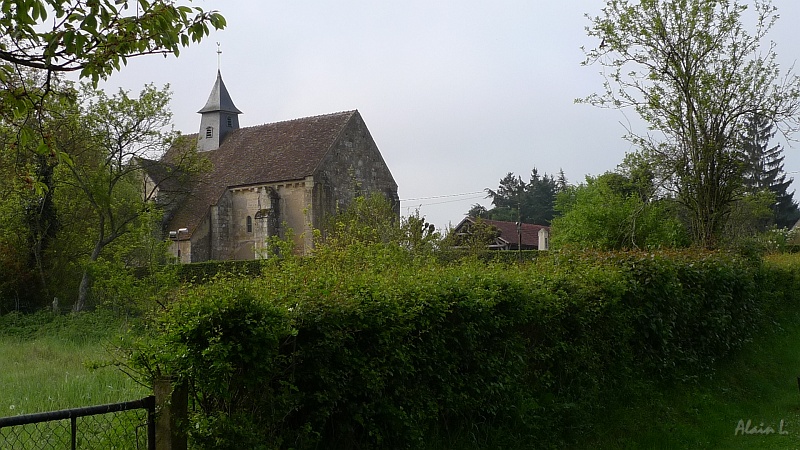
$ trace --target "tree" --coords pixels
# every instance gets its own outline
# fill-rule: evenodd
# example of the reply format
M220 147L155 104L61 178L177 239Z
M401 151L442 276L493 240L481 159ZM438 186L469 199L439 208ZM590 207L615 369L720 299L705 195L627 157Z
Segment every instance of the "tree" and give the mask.
M138 160L159 155L167 149L174 137L170 129L164 129L171 124L171 113L169 109L170 93L167 86L160 90L148 84L140 93L138 98L131 98L123 89L111 97L85 84L80 107L80 128L73 137L76 145L68 149L69 157L67 166L70 174L67 182L88 207L92 217L94 236L88 259L89 264L96 262L104 248L130 231L152 209L155 190L143 193L142 184L142 166ZM79 311L85 307L90 279L89 265L84 269L74 310Z
M14 252L19 260L20 271L7 271L19 275L18 279L25 288L17 291L25 294L18 297L17 306L22 306L34 299L49 297L45 273L45 254L61 228L53 196L59 160L56 143L60 141L64 129L70 127L70 121L64 113L69 109L69 97L74 98L74 90L71 83L54 76L50 81L52 89L62 95L38 99L43 107L26 116L0 118L0 177L3 187L0 200L7 207L3 226L4 230L16 229ZM42 82L42 74L32 69L22 70L0 82L0 93L11 91L24 91L34 98L40 95L37 86ZM46 138L44 143L20 139L19 129L29 129Z
M467 223L457 234L455 229L449 229L441 244L442 248L466 250L471 254L476 255L482 254L489 251L491 245L496 244L496 240L501 234L499 230L493 225L486 222L481 218L477 218L473 223Z
M544 225L549 225L555 214L554 207L554 203L558 187L558 183L555 178L547 175L539 176L537 169L533 168L531 174L530 180L526 187L525 194L525 201L522 208L522 222Z
M782 148L779 144L771 147L768 142L776 135L772 125L764 118L756 115L747 118L745 134L742 138L742 149L744 164L743 180L746 192L753 195L765 190L774 194L772 206L774 223L780 228L789 228L795 224L800 217L800 211L793 199L794 192L789 193L788 189L792 182L791 177L787 180L784 171Z
M488 218L488 211L485 206L475 202L467 212L467 216L477 218L481 218L485 219Z
M0 122L19 123L20 119L43 114L48 97L58 93L52 83L54 73L78 72L81 79L89 79L95 84L125 64L128 58L150 54L179 55L180 49L207 36L210 28L221 29L225 27L225 19L215 11L206 12L199 8L176 4L175 0L120 0L111 2L106 0L1 0L0 5L0 87ZM23 120L15 132L20 148L34 141L34 148L40 155L48 155L52 146L48 136L32 125L31 120ZM10 86L10 81L18 76L26 67L41 71L40 84L34 87L25 85ZM40 191L47 188L36 174L30 173L31 184Z
M546 174L540 176L537 169L533 167L529 182L524 182L520 177L510 172L500 181L498 190L486 189L487 197L492 199L494 207L489 210L475 208L481 205L473 205L468 214L472 217L479 217L496 220L530 223L545 225L549 224L554 215L553 207L556 194L568 184L562 170L558 179Z
M487 198L492 198L493 209L500 210L509 210L518 211L521 207L526 188L526 184L520 177L510 172L500 180L497 191L486 188Z
M398 217L393 202L381 194L376 193L363 197L356 197L351 204L333 216L329 217L323 229L316 232L315 250L318 255L320 251L343 249L348 247L381 245L400 249L407 255L414 257L424 257L429 256L439 249L442 238L440 232L417 211L407 217Z
M758 113L787 135L797 130L800 107L800 80L789 73L782 75L775 60L774 44L762 47L765 37L777 18L776 10L769 0L753 1L754 33L746 31L743 21L748 7L737 0L645 0L638 2L623 0L608 0L601 15L591 19L586 31L600 43L596 48L586 52L585 64L599 63L605 71L604 92L577 101L610 108L633 108L649 125L650 132L641 136L629 130L628 137L653 164L666 183L686 209L694 242L705 247L715 247L718 243L734 202L741 191L741 168L738 156L748 117Z
M26 273L35 267L41 287L46 291L44 257L59 231L61 214L55 206L57 174L71 159L65 151L62 128L73 126L76 115L66 113L75 103L75 91L69 83L62 83L58 74L76 71L81 79L90 79L94 85L126 63L128 58L150 54L179 55L180 49L207 36L211 28L225 28L225 20L219 13L181 5L172 0L104 1L62 0L1 0L0 5L0 139L2 147L4 198L0 209L17 213L6 220L7 230L18 229L17 239L4 239L0 244L20 258L13 261L28 261ZM23 251L13 253L8 245L23 246ZM32 282L24 281L25 291L31 293Z
M95 83L120 68L120 64L126 64L128 58L151 54L180 54L180 48L199 41L209 33L209 26L219 30L226 25L224 18L218 13L176 4L175 0L125 0L113 1L55 0L3 0L0 9L0 35L9 38L0 40L0 59L9 63L0 67L0 77L13 73L15 64L52 72L65 72L80 71L81 78L91 78Z
M669 247L682 247L686 242L684 228L670 208L671 204L668 200L646 201L639 196L640 189L633 180L621 174L609 172L598 177L587 177L585 183L572 187L558 194L556 202L556 210L561 214L553 219L551 227L552 243L554 248L574 246L607 250L616 249L639 249Z

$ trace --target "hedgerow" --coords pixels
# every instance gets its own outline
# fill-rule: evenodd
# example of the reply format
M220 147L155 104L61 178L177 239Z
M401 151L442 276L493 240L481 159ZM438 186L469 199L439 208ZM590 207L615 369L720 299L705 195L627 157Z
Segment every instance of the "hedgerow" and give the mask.
M149 376L168 375L189 386L195 405L187 429L195 445L204 448L421 448L433 436L448 436L469 429L476 440L504 428L506 438L527 442L562 442L586 425L588 417L599 408L604 393L623 389L629 381L644 378L670 381L697 377L712 370L714 363L748 340L754 328L781 305L797 304L798 270L785 264L756 264L721 253L565 253L549 255L521 265L468 259L444 265L431 258L414 258L398 246L357 244L344 248L319 250L312 258L287 258L278 263L265 263L260 277L218 277L205 284L187 287L150 323L150 334L132 355L132 363Z

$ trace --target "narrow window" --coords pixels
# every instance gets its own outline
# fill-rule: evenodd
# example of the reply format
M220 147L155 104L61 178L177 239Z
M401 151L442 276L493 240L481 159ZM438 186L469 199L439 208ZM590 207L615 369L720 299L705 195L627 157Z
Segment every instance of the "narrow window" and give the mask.
M252 218L251 216L247 216L246 221L246 228L248 233L251 233L252 231Z
M232 126L232 118L231 116L227 116L227 127L231 128Z
M212 138L213 136L213 128L209 126L209 127L206 128L206 138Z

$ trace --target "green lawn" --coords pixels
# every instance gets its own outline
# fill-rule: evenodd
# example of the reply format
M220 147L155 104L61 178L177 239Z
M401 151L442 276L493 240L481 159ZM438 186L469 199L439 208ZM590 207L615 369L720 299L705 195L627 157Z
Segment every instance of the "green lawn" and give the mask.
M110 354L107 350L111 341L121 329L122 323L110 318L87 315L83 317L63 317L52 320L40 314L38 318L22 318L16 322L5 316L0 323L0 399L0 417L133 400L149 395L149 391L112 366L93 370L89 367L90 363L110 360Z

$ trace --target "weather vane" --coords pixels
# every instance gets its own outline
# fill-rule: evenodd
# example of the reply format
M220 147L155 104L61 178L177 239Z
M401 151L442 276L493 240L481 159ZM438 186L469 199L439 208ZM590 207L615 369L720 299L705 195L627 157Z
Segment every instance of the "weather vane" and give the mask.
M216 43L218 48L216 54L217 52L218 58L218 71L220 71L221 65L221 56L222 52L220 48L220 43L218 42Z

